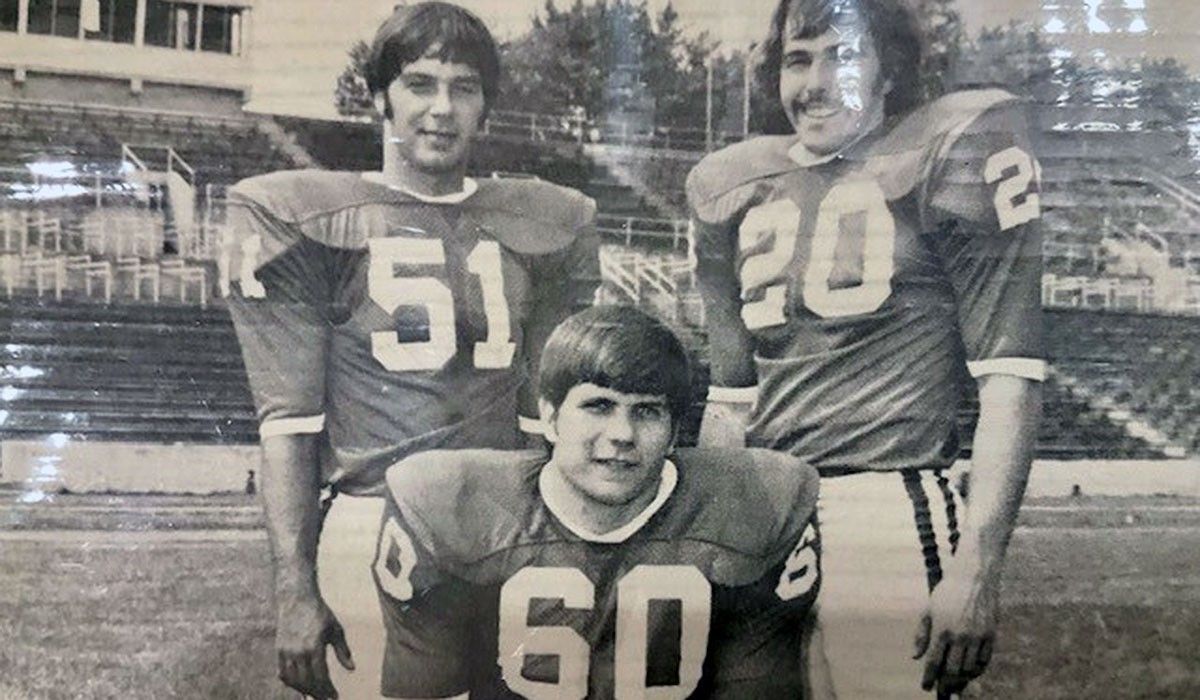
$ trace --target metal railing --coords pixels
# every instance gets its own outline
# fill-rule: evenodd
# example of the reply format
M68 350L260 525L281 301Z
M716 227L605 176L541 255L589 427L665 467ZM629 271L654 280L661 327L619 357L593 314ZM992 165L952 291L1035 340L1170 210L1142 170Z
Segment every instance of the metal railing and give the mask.
M581 145L588 144L614 145L674 150L703 151L707 147L716 148L743 140L746 135L740 132L714 131L709 139L703 128L683 128L657 125L638 127L627 121L614 121L594 120L578 115L552 115L528 112L498 110L490 113L484 129L484 134L527 138L532 141L549 142L573 142Z

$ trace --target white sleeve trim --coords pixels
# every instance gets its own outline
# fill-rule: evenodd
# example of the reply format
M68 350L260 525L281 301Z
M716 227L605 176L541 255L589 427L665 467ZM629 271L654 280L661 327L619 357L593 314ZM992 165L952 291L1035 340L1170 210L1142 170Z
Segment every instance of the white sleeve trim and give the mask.
M518 426L520 431L528 434L537 435L545 435L546 431L545 426L540 419L523 416L518 416Z
M995 374L1004 374L1041 382L1045 381L1047 374L1047 364L1045 360L1034 358L1010 357L1001 357L969 362L967 364L968 370L972 377L977 378L981 376Z
M320 433L324 428L325 422L325 413L314 416L292 417L267 420L261 423L259 431L262 438L285 435L308 434Z
M714 385L709 387L708 394L708 401L722 403L749 404L753 404L757 398L758 390L757 385L746 387L723 387Z

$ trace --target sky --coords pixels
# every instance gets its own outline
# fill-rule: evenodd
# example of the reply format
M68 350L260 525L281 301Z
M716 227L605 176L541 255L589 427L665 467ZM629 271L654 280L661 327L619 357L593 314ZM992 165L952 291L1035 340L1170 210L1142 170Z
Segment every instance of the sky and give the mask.
M249 108L261 111L333 117L332 87L347 61L346 52L357 39L369 40L378 24L388 15L396 0L257 0L252 20L254 84ZM975 35L981 27L1004 24L1014 19L1047 22L1044 7L1073 5L1087 15L1095 33L1089 37L1062 38L1063 43L1078 53L1090 55L1099 48L1113 56L1135 55L1144 52L1156 57L1175 57L1192 66L1200 67L1200 3L1195 0L958 0L957 5L969 32ZM761 38L776 0L673 0L685 32L707 31L727 46L745 46ZM527 30L533 16L543 8L545 0L457 0L481 17L500 39L517 37ZM1141 24L1117 27L1113 17L1142 17ZM657 13L668 0L648 0L650 7ZM575 0L556 0L563 9Z

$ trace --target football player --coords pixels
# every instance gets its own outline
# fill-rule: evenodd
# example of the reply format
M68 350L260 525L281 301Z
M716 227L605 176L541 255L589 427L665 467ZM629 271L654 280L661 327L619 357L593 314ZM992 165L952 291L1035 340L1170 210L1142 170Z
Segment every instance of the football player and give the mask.
M238 239L231 262L231 306L258 411L263 450L262 489L274 557L279 675L286 684L314 697L335 697L338 684L349 697L377 696L384 635L370 572L382 503L384 468L405 455L430 448L520 446L518 403L525 400L530 425L537 413L533 396L519 397L548 333L579 302L588 303L595 279L594 203L580 193L540 181L466 177L470 151L499 88L497 47L485 26L467 10L430 1L398 8L377 32L367 66L367 80L386 125L384 169L379 173L300 171L274 173L240 182L229 195L231 226ZM321 488L338 496L322 522ZM326 644L337 653L336 684L326 663ZM352 667L351 647L362 672L343 675L339 666Z
M806 698L808 681L827 689L819 662L811 672L805 668L806 620L820 581L818 534L812 518L818 480L815 472L795 458L761 449L672 449L691 392L687 356L678 339L663 325L631 307L590 308L568 319L554 331L541 357L539 402L552 452L476 450L427 452L410 457L388 470L389 499L374 568L388 632L383 695L401 698Z
M901 0L782 0L774 14L760 75L790 121L792 133L751 139L708 156L690 172L687 187L696 238L698 279L707 310L713 381L701 435L702 443L735 441L788 452L816 466L823 477L820 515L825 549L825 579L819 608L835 688L841 698L919 697L936 686L941 693L958 692L988 665L995 632L1001 568L1030 465L1044 376L1040 303L1039 168L1028 143L1022 103L999 89L957 92L920 105L917 30ZM978 384L980 416L973 444L968 503L947 471L959 453L955 421L967 380Z

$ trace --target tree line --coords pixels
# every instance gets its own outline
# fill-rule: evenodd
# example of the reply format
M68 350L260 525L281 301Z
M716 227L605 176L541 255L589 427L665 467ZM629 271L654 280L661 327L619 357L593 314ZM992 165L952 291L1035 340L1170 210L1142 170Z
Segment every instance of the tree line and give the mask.
M525 34L502 44L503 83L495 109L554 115L576 115L588 124L623 119L642 129L705 130L739 133L747 123L753 133L777 133L787 127L770 90L747 83L747 64L755 59L753 46L723 46L707 32L689 33L671 3L655 14L644 0L576 0L566 8L547 0ZM1200 82L1176 61L1124 62L1103 66L1062 55L1034 28L1016 23L986 30L974 39L967 36L953 0L920 0L915 4L925 36L925 89L929 97L951 89L997 84L1042 104L1141 108L1147 117L1138 128L1184 132L1190 123L1200 125ZM351 117L373 114L362 71L368 49L363 41L350 48L348 65L338 79L334 93L338 112Z

